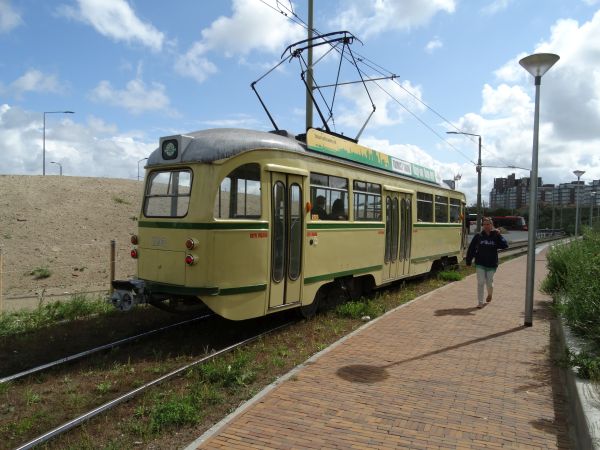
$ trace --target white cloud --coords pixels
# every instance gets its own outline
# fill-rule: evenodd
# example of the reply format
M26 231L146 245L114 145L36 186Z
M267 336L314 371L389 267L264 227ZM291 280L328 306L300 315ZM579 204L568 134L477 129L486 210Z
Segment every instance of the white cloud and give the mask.
M589 21L580 24L576 21L568 19L558 20L551 29L549 37L535 45L531 53L549 52L558 54L561 59L542 78L540 93L540 120L538 160L539 174L545 183L557 184L574 180L572 169L586 170L586 181L600 178L600 127L600 14L600 10ZM482 105L479 113L467 113L457 121L456 126L461 130L481 134L483 138L482 160L484 165L504 166L511 165L527 168L531 167L532 155L534 107L535 89L533 79L517 62L528 53L522 53L512 58L495 72L500 82L498 86L485 85L482 90ZM506 176L506 169L484 168L482 192L487 193L491 190L494 177ZM472 169L463 175L463 187L470 189L469 198L474 198L476 174ZM452 141L461 149L472 149L477 147L462 138L463 143ZM517 177L528 177L528 171L515 170Z
M9 86L9 93L10 93L17 97L27 92L42 92L59 93L65 90L55 75L49 75L35 69L30 69L20 77L14 81Z
M22 20L20 15L12 6L10 0L0 0L0 33L7 33L11 31L18 26L22 24Z
M443 47L443 43L439 38L435 37L435 38L426 44L425 51L430 54L431 54L436 50Z
M497 13L508 8L509 4L514 0L493 0L493 1L484 7L483 6L482 12L485 14L492 15Z
M90 98L95 101L108 104L126 109L132 113L137 114L149 111L169 111L169 99L165 92L165 87L159 83L152 83L152 87L147 87L145 83L140 79L133 79L128 82L125 89L121 90L113 88L110 82L105 80L101 81L90 93Z
M164 40L164 34L156 29L152 24L146 23L139 19L129 4L124 0L77 0L78 8L66 5L62 5L59 9L59 14L82 22L91 25L101 34L117 41L124 41L129 43L136 42L157 51L161 51Z
M147 156L156 148L156 142L146 142L143 137L134 137L127 133L120 132L115 124L107 124L96 118L89 119L87 124L77 124L68 116L58 116L46 123L46 162L55 161L62 163L64 175L126 178L137 179L137 160ZM4 152L0 164L0 174L42 175L42 114L3 104L0 108L0 140L8 151ZM47 165L46 172L57 169Z
M456 6L455 0L383 0L367 2L363 0L346 0L343 4L344 10L338 13L337 18L330 23L334 29L352 30L357 37L364 39L388 31L398 30L407 31L426 24L439 12L453 13Z
M193 78L200 83L218 71L217 67L209 58L209 54L218 54L227 57L239 56L243 57L253 51L258 51L279 56L284 47L305 37L303 28L293 23L278 12L268 7L264 3L268 4L275 8L279 8L277 0L267 0L263 2L252 0L233 0L232 7L233 11L230 17L219 16L208 28L201 31L202 39L192 45L190 49L177 60L176 69L179 74Z

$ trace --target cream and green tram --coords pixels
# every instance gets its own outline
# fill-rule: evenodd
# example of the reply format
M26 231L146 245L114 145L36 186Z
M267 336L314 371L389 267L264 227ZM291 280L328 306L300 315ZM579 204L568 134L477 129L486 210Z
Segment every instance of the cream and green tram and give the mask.
M457 263L462 251L464 194L438 184L431 170L361 146L348 139L313 129L300 139L283 132L274 133L237 129L210 129L189 134L164 137L147 161L144 193L137 234L132 236L132 257L137 258L137 278L114 281L112 303L124 311L138 303L165 304L203 304L226 319L243 320L295 307L307 317L315 312L319 300L335 285L354 294Z

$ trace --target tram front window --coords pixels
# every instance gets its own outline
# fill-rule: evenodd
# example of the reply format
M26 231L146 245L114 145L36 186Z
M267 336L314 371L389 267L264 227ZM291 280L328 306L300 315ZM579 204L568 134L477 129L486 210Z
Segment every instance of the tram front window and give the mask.
M184 170L179 170L159 171L151 172L148 178L144 201L144 215L147 217L183 217L187 215L190 199L192 176L191 170L186 169Z

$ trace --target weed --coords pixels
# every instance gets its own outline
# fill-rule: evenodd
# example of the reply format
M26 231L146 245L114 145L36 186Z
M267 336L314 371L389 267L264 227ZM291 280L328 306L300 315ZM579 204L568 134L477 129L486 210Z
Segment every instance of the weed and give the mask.
M385 307L379 302L368 300L361 300L357 301L353 301L344 303L336 307L335 311L338 316L343 317L347 317L355 319L359 319L364 316L368 316L372 318L379 316L385 312Z
M462 280L463 277L461 273L457 271L442 271L437 274L437 278L440 280L447 281L458 281Z
M44 267L38 267L32 270L29 274L33 276L35 280L36 279L43 279L47 278L51 276L51 272L47 266L42 266Z
M96 385L96 390L101 394L105 394L109 392L110 392L113 387L113 383L110 381L103 381Z
M26 389L28 390L25 393L25 400L27 405L30 406L34 404L38 403L42 400L40 394L34 392L30 389Z
M164 429L177 426L192 425L196 424L201 418L201 413L197 404L194 398L186 395L176 395L174 394L167 398L158 398L150 411L150 428L153 433L157 433Z
M7 240L11 239L12 237L12 235L8 233L3 233L2 237Z
M135 216L130 216L129 219L135 222L136 221L138 221L138 217L134 215Z
M203 365L199 369L199 375L201 380L209 383L226 387L244 386L250 383L256 378L256 374L252 368L247 367L250 360L249 353L242 351L236 351L233 361L225 360L212 360Z
M130 202L127 201L119 197L115 196L113 196L112 199L115 203L119 204L130 205Z

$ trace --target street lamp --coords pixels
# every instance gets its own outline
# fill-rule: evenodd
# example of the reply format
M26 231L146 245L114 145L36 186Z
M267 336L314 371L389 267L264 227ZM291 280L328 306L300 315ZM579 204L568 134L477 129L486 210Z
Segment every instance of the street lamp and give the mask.
M519 64L534 77L535 87L535 101L534 124L533 142L532 151L532 161L530 177L530 193L528 238L527 271L524 326L532 326L533 304L533 297L535 266L535 261L537 201L538 159L539 119L540 88L542 76L559 60L559 56L551 53L540 53L530 55L520 60Z
M478 161L476 166L476 170L478 175L477 198L477 214L476 231L478 234L481 230L481 217L482 219L481 210L481 172L482 168L481 155L481 135L464 132L447 131L446 134L458 134L478 137Z
M597 192L593 191L591 192L590 193L590 218L589 223L591 229L593 225L593 209L595 198L596 193Z
M147 160L149 159L147 158L143 158L138 161L138 166L137 179L139 182L140 178L140 162Z
M46 114L74 114L74 112L72 111L45 111L47 112L43 112L43 174L45 177L45 171L46 167L45 158L46 151L45 150L45 144L46 138L45 140L46 128Z
M52 161L49 163L53 164L57 164L59 167L59 175L61 176L63 175L62 171L62 167L61 163L56 162Z
M453 179L455 183L455 189L458 189L458 181L461 180L462 176L461 174L456 174L453 178Z
M586 171L576 170L572 172L577 178L577 185L575 190L576 204L576 214L575 233L575 237L579 236L578 235L579 223L579 202L580 190L579 188L580 178L585 172Z

